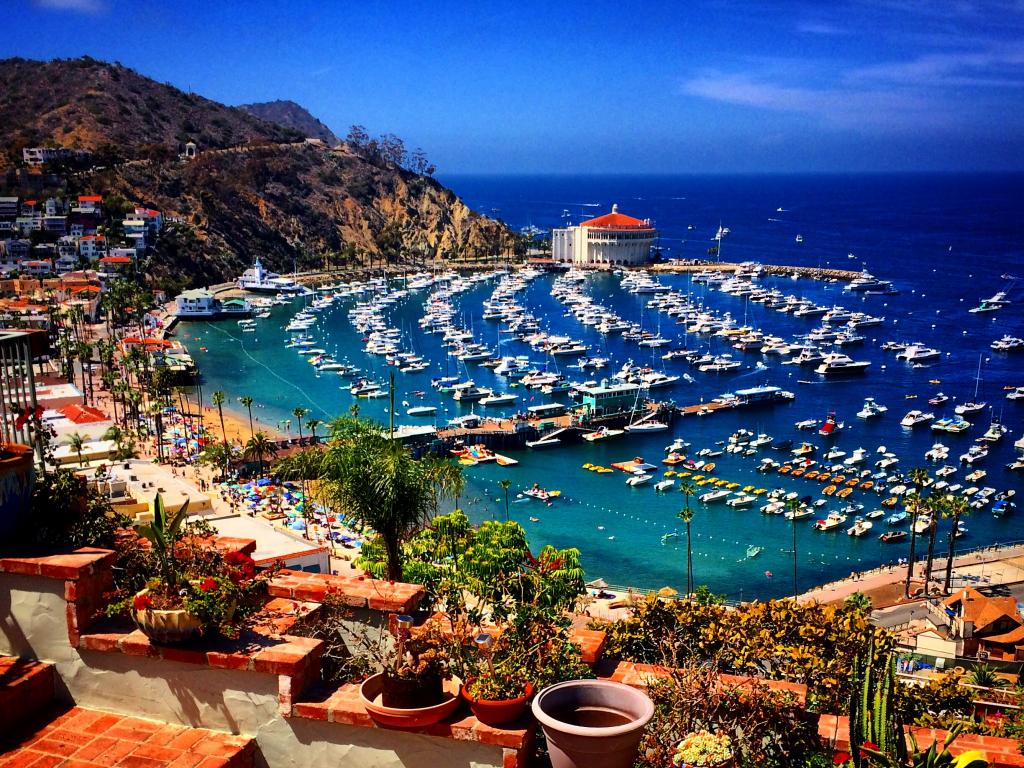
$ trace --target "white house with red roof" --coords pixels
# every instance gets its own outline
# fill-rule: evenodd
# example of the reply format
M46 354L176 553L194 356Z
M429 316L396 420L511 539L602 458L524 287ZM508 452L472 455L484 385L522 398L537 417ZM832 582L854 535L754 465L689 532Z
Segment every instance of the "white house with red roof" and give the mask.
M552 230L552 255L554 260L579 266L594 265L637 265L646 263L650 257L651 248L658 236L658 232L652 225L649 219L642 220L620 213L617 205L613 205L610 213L584 221L578 225Z
M83 235L79 240L79 250L82 257L90 261L101 257L106 254L106 238L102 235Z
M102 210L102 195L80 195L77 200L78 204L76 210L80 212L98 212Z

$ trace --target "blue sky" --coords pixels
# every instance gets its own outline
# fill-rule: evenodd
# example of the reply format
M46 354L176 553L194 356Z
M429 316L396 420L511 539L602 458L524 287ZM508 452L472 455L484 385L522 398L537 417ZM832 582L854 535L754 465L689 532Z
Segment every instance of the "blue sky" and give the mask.
M42 58L88 55L122 62L149 76L230 104L286 98L300 102L340 134L359 122L375 133L395 132L426 151L444 173L611 173L926 170L1024 170L1024 0L879 0L815 2L704 0L641 3L621 2L360 2L288 0L14 0L15 14L0 41L0 55Z

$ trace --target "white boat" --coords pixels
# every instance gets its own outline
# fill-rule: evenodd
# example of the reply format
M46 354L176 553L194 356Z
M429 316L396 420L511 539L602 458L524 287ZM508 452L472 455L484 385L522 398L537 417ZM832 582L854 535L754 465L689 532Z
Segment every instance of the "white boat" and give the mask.
M941 358L941 354L938 350L919 344L912 344L896 354L896 358L913 363L924 362Z
M931 421L935 418L933 413L925 413L916 409L908 412L901 421L901 426L911 428L923 423Z
M982 355L979 355L979 360L977 372L975 379L976 385L973 400L956 406L954 409L955 414L963 416L977 413L983 410L987 404L984 402L978 402L978 396L980 385L981 377Z
M949 457L949 448L940 443L934 443L930 450L925 453L925 459L931 461L940 461Z
M719 501L726 498L731 495L730 491L723 489L715 489L699 496L698 499L700 502L705 504Z
M651 480L653 476L643 472L636 472L631 477L626 480L626 484L632 487L634 487L645 484Z
M641 421L624 426L624 429L632 433L644 433L662 431L669 429L669 425L665 423L657 421Z
M988 454L988 449L980 445L971 445L967 452L966 452L959 457L961 463L965 463L973 465L974 462L985 458Z
M847 515L837 512L832 512L825 519L816 521L814 525L815 529L821 531L830 531L839 528L847 519Z
M438 409L434 406L417 406L407 409L406 414L409 416L416 417L431 416L435 414Z
M860 537L865 535L873 526L872 522L862 518L857 518L853 526L847 530L848 535L852 537Z
M983 299L978 307L973 308L968 311L971 313L985 313L995 311L1004 307L1010 303L1006 298L1006 292L1000 291L987 299Z
M725 505L736 508L750 506L756 499L756 497L748 493L740 493L727 500Z
M496 406L507 405L515 402L518 398L518 396L508 393L496 393L483 398L479 401L481 406Z
M868 454L866 450L862 448L858 448L853 451L851 455L842 462L846 466L853 466L862 463L866 460Z
M309 290L297 282L282 277L278 274L264 269L259 259L256 258L254 266L244 272L237 282L238 287L243 290L261 293L303 293Z
M654 487L656 491L661 492L666 490L671 487L675 484L675 479L667 479L656 483Z
M888 411L887 406L878 403L871 397L866 397L861 410L857 412L857 417L864 419L868 419L880 416Z
M526 441L526 446L531 449L540 449L554 447L560 444L560 439L556 437L546 437L532 441Z

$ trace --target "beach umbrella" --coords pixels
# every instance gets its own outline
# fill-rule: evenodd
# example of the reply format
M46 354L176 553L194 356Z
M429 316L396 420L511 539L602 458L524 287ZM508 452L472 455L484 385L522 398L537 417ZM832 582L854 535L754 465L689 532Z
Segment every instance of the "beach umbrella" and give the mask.
M609 585L603 578L599 578L585 584L585 586L594 589L605 589L609 587Z

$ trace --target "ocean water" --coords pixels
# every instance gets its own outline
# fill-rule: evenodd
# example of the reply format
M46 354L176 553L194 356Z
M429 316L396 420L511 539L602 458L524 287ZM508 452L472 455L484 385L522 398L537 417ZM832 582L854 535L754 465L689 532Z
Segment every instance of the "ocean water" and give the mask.
M525 525L533 545L579 546L589 577L645 587L680 586L685 578L685 539L662 546L661 535L683 527L674 517L684 503L680 492L655 493L653 484L629 489L621 472L599 475L582 469L583 463L605 464L640 456L658 464L672 438L683 437L696 450L716 445L741 426L782 439L823 441L812 433L795 431L794 423L836 411L847 427L835 442L843 450L886 448L901 457L900 469L926 464L923 455L937 439L949 446L953 462L987 427L988 413L974 417L975 427L960 435L935 435L925 427L906 432L897 423L911 407L951 414L955 402L974 398L979 356L983 359L979 398L987 400L1011 431L978 465L989 472L979 486L1022 489L1022 476L1005 470L1024 427L1024 403L1005 400L1003 387L1024 385L1024 356L993 353L988 344L1006 333L1024 337L1024 284L1005 277L1024 277L1024 176L928 176L826 177L454 177L442 179L479 211L499 216L515 228L531 225L545 228L605 212L616 202L624 213L655 220L667 256L704 257L719 224L732 230L721 247L724 260L866 269L896 284L898 296L866 296L844 292L841 285L766 277L761 283L829 305L836 304L886 317L886 325L862 330L868 344L847 351L873 364L863 378L823 383L806 369L778 365L778 359L740 353L745 367L730 374L701 374L677 361L665 362L667 372L691 372L696 382L657 391L657 397L688 405L746 385L775 384L797 393L793 404L677 419L671 431L535 452L510 452L521 464L507 468L487 464L467 469L468 489L460 502L474 520L506 515L499 479L512 479L509 515ZM206 395L216 389L254 397L260 422L278 424L300 405L321 421L347 411L354 401L336 375L317 372L285 344L284 325L303 300L276 308L255 334L241 335L233 322L187 322L177 331L200 362ZM791 524L780 516L763 516L755 507L741 510L691 501L695 580L736 598L778 596L791 591ZM906 543L889 545L878 541L884 520L865 538L813 531L813 518L797 521L798 584L804 588L906 555ZM429 388L430 377L457 372L437 337L417 333L424 293L396 304L389 317L415 351L432 359L432 369L413 375L396 373L397 403L438 405L438 423L470 410ZM609 374L628 358L645 363L651 354L616 337L606 339L574 320L550 295L550 276L536 280L522 297L550 331L578 337L612 359ZM699 285L678 274L661 280L763 330L787 337L816 328L819 320L794 318ZM361 352L362 341L346 320L350 299L321 314L316 336L327 349L385 381L389 366ZM715 475L741 483L818 495L820 484L754 472L757 460L722 454ZM648 298L622 292L614 275L589 276L586 291L624 316L657 328L658 314L644 306ZM962 548L1023 538L1024 511L996 520L986 508L965 521L970 533L957 543ZM478 285L457 299L478 340L498 346L503 354L527 354L529 347L498 335L498 326L479 319L480 302L490 294L491 285ZM944 352L940 362L915 370L878 347L889 339L923 342ZM974 316L966 311L997 290L1008 290L1014 305L995 313ZM563 493L551 506L516 496L535 482ZM884 417L864 423L854 415L869 394L890 408ZM387 422L387 400L358 400L360 413ZM471 371L477 384L507 389L487 368ZM927 407L926 399L939 390L957 399L938 409ZM883 497L860 491L849 499L874 509ZM545 401L519 388L520 408ZM660 330L683 341L683 329L665 320ZM765 547L755 559L744 558L750 543ZM944 550L948 523L940 524L939 545ZM593 378L566 369L570 379Z

